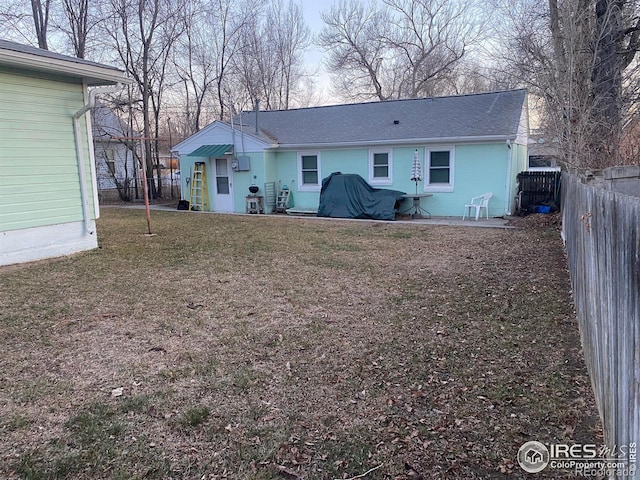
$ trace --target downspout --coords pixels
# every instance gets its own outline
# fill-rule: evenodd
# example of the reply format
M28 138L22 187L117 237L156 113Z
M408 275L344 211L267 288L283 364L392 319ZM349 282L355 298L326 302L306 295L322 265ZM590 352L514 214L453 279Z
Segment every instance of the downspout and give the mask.
M512 180L511 176L512 172L512 155L513 151L511 142L510 138L506 140L506 145L508 149L507 162L507 177L506 181L505 204L505 215L511 215L510 205L511 199L510 200L511 192L511 186Z
M85 105L73 115L73 126L75 139L76 153L78 168L84 227L86 234L91 235L95 232L90 227L90 218L88 200L88 195L86 185L86 173L84 155L81 138L79 121L82 116L95 107L95 100L97 95L112 93L120 89L121 85L117 84L113 86L97 87L89 91L88 103Z

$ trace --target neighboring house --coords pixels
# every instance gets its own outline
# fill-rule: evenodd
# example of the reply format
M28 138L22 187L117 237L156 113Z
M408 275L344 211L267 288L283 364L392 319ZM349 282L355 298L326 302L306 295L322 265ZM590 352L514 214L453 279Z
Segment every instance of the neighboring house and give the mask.
M105 199L114 200L119 199L129 201L132 197L132 193L138 174L134 155L136 144L135 139L142 136L133 130L117 115L108 107L98 102L96 106L92 111L92 131L94 143L98 194L101 200Z
M557 140L549 137L542 132L532 131L529 136L528 155L528 171L560 171L560 158Z
M488 192L494 193L489 205L489 216L501 216L512 213L515 207L516 175L527 168L528 118L527 93L524 89L490 93L329 106L280 111L245 112L236 124L216 121L174 147L180 158L183 198L189 200L189 180L195 162L205 162L211 211L244 212L248 185L255 183L263 191L266 183L291 185L296 208L314 210L318 207L322 179L335 172L360 174L371 186L415 193L416 184L410 180L414 154L417 149L423 172L423 180L417 185L418 193L431 193L432 197L422 200L422 206L436 216L462 216L465 204L473 197ZM401 208L408 209L412 200L408 199Z
M115 85L120 82L128 82L123 72L115 68L7 41L0 40L0 176L0 265L12 264L68 254L97 247L95 220L98 216L97 190L89 115L86 114L100 89L89 92L89 87Z
M135 153L141 151L140 139L143 135L131 127L107 106L98 102L92 112L92 130L95 154L98 195L101 202L117 200L129 201L141 198L143 194L143 188L138 158ZM179 160L169 155L165 142L159 141L160 150L159 159L161 167L161 178L164 198L175 198L174 195L179 195ZM154 167L154 176L158 172Z

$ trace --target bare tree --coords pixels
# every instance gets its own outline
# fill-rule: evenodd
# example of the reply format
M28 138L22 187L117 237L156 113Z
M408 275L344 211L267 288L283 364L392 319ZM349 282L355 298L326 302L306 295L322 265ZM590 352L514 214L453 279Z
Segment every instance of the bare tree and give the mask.
M50 5L50 0L39 0L31 0L31 5L35 30L36 35L39 47L43 49L48 49L48 44L47 35L49 23Z
M232 63L234 70L234 74L245 91L236 93L235 104L252 104L257 97L262 101L262 105L268 109L273 109L273 93L270 87L274 84L277 73L277 64L272 43L269 38L269 33L262 31L260 19L256 16L246 22L240 34L240 42L242 46L234 57Z
M385 100L391 96L396 87L393 83L387 88L383 83L381 67L387 50L385 41L387 22L385 11L377 11L373 3L368 6L356 0L341 0L327 12L321 14L325 26L320 35L319 44L329 52L328 67L333 74L337 88L341 89L347 97L355 100L375 98Z
M173 60L178 80L184 87L185 96L183 100L185 111L187 129L185 133L190 134L197 132L201 127L203 121L209 118L203 118L206 102L215 86L217 77L216 72L216 61L211 47L210 32L202 27L205 9L201 2L196 0L189 3L183 19L184 23L184 35L177 41Z
M472 15L475 11L470 3L435 0L385 0L385 2L398 17L393 23L392 35L386 40L400 53L400 64L406 68L400 87L400 96L414 98L420 95L436 93L438 85L450 77L455 67L467 52L468 47L480 38L480 24L476 23Z
M62 7L64 16L66 21L63 25L62 23L57 27L66 34L73 48L74 55L79 58L85 58L87 51L87 45L89 38L89 33L94 23L90 21L89 0L62 0Z
M452 75L442 79L441 87L442 89L441 93L450 93L455 95L478 93L521 88L522 84L518 78L508 73L493 60L477 53L473 57L469 56L459 62L452 70Z
M233 61L235 72L243 86L246 94L237 99L240 104L253 104L256 98L260 99L262 107L268 110L279 109L288 109L297 93L303 90L305 73L302 54L310 46L310 34L304 20L302 7L290 0L287 5L281 0L276 0L269 3L261 12L246 21L241 32L240 40L242 47L237 53Z
M596 168L621 163L620 148L623 135L622 129L629 112L637 110L637 96L630 95L632 88L638 83L636 55L639 45L639 22L636 2L622 0L550 0L545 4L529 0L495 5L500 6L512 29L503 33L504 43L508 48L512 72L528 84L533 94L543 98L545 107L542 118L549 135L557 139L565 162L573 166Z
M2 37L6 39L14 39L22 43L33 44L45 49L49 47L50 0L29 0L3 0L0 4L0 26L2 29Z
M179 15L183 10L182 2L167 0L110 0L107 12L103 12L101 17L111 20L104 25L104 33L110 37L119 57L127 72L135 81L138 88L145 146L146 172L151 198L162 197L161 181L158 174L157 184L153 182L154 152L157 156L156 140L159 129L159 117L169 55L176 39L179 35L179 26L183 25L179 20ZM156 157L155 168L160 172L160 166Z
M212 54L216 61L216 79L215 84L219 118L224 120L227 115L227 110L236 90L233 84L232 76L234 72L233 62L234 58L244 45L241 41L243 31L247 23L255 18L261 5L261 0L245 0L240 2L232 0L213 0L208 10L206 19L208 30L215 33L211 40Z
M82 0L62 0L58 1L44 0L6 0L0 3L0 20L5 38L13 38L29 44L37 44L40 48L57 50L81 58L85 58L87 54L87 46L91 39L90 32L99 20L97 16L92 14L100 3L96 1Z
M329 52L329 69L338 80L337 85L353 99L375 98L382 100L393 98L411 98L442 93L455 74L455 67L468 52L469 47L477 43L481 37L482 16L470 0L453 1L441 0L383 0L383 6L379 8L374 1L368 7L355 0L342 0L328 12L322 14L325 26L320 36L320 42Z
M593 153L617 163L619 156L619 151L622 131L623 113L626 108L624 99L623 86L625 73L632 62L640 46L640 19L635 12L631 12L634 2L619 0L596 0L595 5L595 34L591 80L594 105L592 117L598 127L592 147Z
M286 7L281 0L273 1L267 13L265 26L271 31L272 48L275 52L276 66L276 74L275 83L272 87L275 91L278 100L275 108L286 109L290 107L292 92L297 88L303 74L303 63L302 54L310 46L310 32L304 20L302 7L290 0Z

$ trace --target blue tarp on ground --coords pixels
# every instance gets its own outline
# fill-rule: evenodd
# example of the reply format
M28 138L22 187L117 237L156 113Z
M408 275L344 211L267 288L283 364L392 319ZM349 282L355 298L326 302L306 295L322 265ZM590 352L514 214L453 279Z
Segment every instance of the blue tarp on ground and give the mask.
M338 171L323 179L317 216L322 217L363 219L394 220L398 204L403 198L404 193L396 190L373 188L361 177L355 174L343 174Z

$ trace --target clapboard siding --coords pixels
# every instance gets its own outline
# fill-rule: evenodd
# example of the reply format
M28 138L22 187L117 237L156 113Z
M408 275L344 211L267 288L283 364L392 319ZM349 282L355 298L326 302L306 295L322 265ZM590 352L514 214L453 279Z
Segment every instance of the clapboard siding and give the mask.
M36 176L41 176L45 178L52 177L54 182L61 179L68 179L73 175L77 175L77 166L68 161L64 163L64 157L57 159L53 157L51 163L47 161L47 158L39 159L34 155L27 158L31 164L29 165L22 165L9 168L0 168L0 174L11 176L14 181L13 183L22 182L26 184L32 184L29 177ZM72 155L70 159L75 160Z
M26 218L24 213L18 212L12 212L7 215L5 221L12 227L5 230L13 230L33 228L29 226L40 221L45 225L52 225L68 223L66 219L75 212L75 206L73 205L62 208L60 205L53 204L46 208L41 208L29 211L29 218ZM42 206L42 204L32 204L31 207Z
M29 142L28 146L44 149L53 144L58 144L61 142L73 142L74 138L72 129L71 118L70 116L67 123L60 124L53 121L43 125L39 129L37 124L29 122L25 122L13 121L9 127L10 128L0 129L0 134L6 139L11 141L13 145L6 146L14 149L24 142ZM47 150L39 153L54 154L59 147L52 150ZM72 151L69 147L65 152ZM10 149L8 155L12 154Z
M4 231L79 221L83 220L80 196L80 190L72 115L84 105L83 86L78 82L60 81L56 78L37 78L18 71L12 72L3 68L0 73L0 131L0 231ZM91 167L86 132L86 123L83 118L80 122L86 170L86 184L91 186Z
M14 197L21 196L25 199L32 198L29 190L37 189L39 192L47 194L48 198L52 198L48 195L54 195L66 193L75 188L78 182L79 181L68 181L66 177L58 179L58 181L52 176L47 178L43 177L39 179L40 181L30 183L28 186L32 188L27 189L25 184L14 184L3 188L2 192L0 192L0 196L9 196Z
M627 445L640 439L640 235L638 227L640 216L640 198L610 191L582 183L579 177L565 173L562 178L563 186L563 233L565 239L576 309L585 358L590 375L599 412L603 422L605 441L609 447Z

